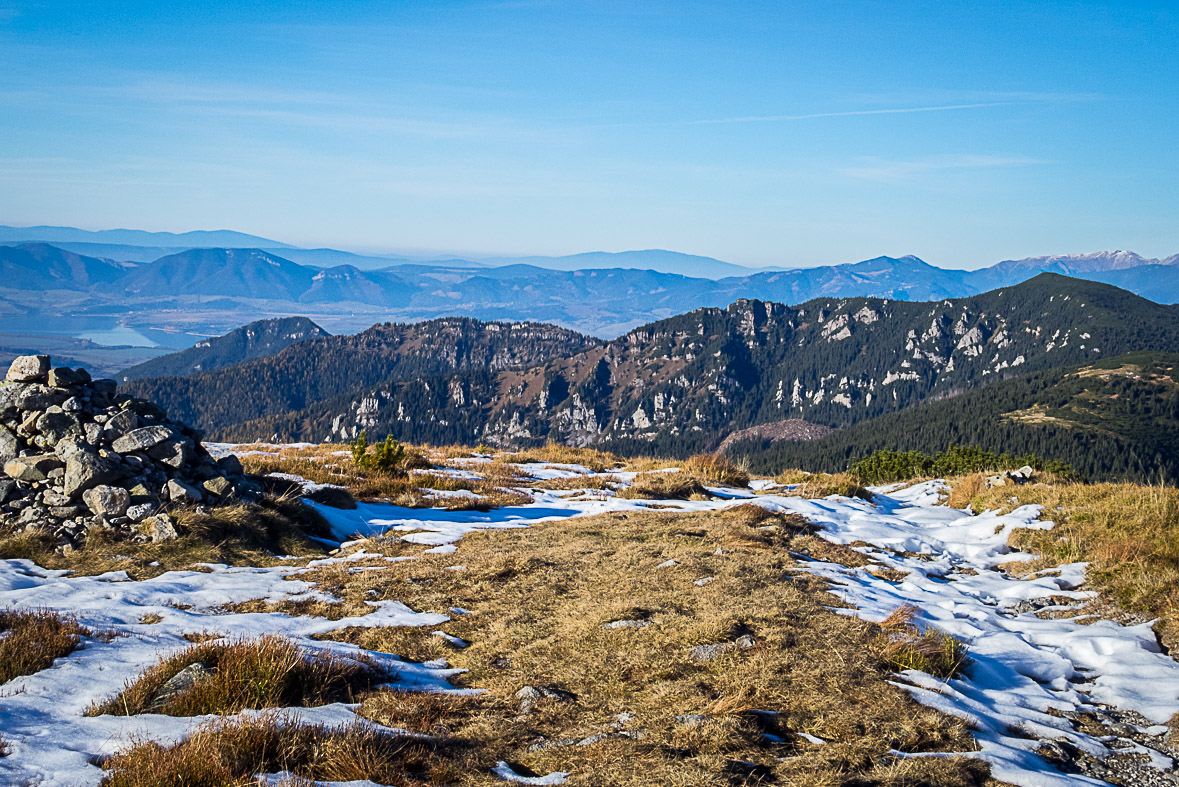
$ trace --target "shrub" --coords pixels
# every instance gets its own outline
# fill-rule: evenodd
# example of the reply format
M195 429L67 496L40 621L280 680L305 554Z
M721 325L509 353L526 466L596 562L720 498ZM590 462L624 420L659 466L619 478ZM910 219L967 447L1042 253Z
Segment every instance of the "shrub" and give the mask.
M946 450L933 456L919 451L900 452L889 450L880 450L852 465L848 472L865 483L874 484L890 483L924 477L941 477L1012 469L1027 465L1053 474L1063 480L1079 480L1078 474L1068 464L1054 460L1046 461L1035 455L1013 456L1007 453L1001 454L975 447L951 446Z
M385 442L370 446L368 442L368 433L362 430L355 440L348 443L348 448L352 453L352 463L358 467L377 473L388 475L402 475L415 468L428 467L431 465L418 452L406 450L405 446L393 439L392 435L385 435Z

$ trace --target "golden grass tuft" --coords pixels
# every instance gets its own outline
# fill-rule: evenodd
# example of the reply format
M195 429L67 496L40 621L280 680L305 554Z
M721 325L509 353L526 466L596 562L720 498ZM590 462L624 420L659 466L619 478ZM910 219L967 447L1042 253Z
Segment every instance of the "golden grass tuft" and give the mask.
M951 635L935 627L919 628L914 622L918 610L909 604L897 609L879 624L883 631L880 646L884 658L897 670L916 670L941 678L952 678L959 674L968 662L966 645Z
M305 653L291 641L277 636L264 636L260 638L199 643L161 661L130 682L120 694L89 709L87 715L96 716L106 714L129 716L146 712L163 685L183 669L198 662L214 672L152 711L175 716L236 713L242 710L287 707L310 707L338 701L356 701L356 696L389 677L367 660L341 658L322 653Z
M49 610L17 611L6 609L0 611L0 685L21 676L30 675L50 667L56 659L69 655L79 646L83 637L90 636L91 632L77 621L74 617Z
M708 493L703 484L696 478L681 472L669 471L655 471L641 474L635 477L631 485L620 491L617 496L629 499L648 499L652 500L669 499L689 499L706 497Z
M738 487L747 487L750 481L750 477L747 470L721 454L699 454L690 457L682 464L682 471L694 476L705 484Z
M244 787L257 784L256 775L289 771L302 781L351 781L368 780L376 783L409 787L420 785L449 783L456 775L445 755L447 746L436 741L413 738L359 723L343 727L307 725L279 714L269 713L253 719L229 718L207 721L182 742L169 747L153 742L141 742L105 760L103 787Z
M812 474L807 476L791 494L812 499L819 499L835 495L872 501L872 494L854 478L846 474Z

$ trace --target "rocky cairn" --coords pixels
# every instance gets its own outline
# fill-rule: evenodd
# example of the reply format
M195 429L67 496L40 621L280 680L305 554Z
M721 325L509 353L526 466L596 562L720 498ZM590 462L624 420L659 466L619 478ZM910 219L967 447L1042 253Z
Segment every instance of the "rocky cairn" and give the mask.
M0 524L55 535L60 552L79 547L93 528L110 531L139 540L163 540L176 537L175 524L168 512L181 507L256 499L261 490L257 483L247 478L235 456L214 460L202 445L200 433L183 424L169 421L164 412L150 402L119 394L114 379L93 380L84 369L51 368L49 355L32 355L15 358L0 389Z

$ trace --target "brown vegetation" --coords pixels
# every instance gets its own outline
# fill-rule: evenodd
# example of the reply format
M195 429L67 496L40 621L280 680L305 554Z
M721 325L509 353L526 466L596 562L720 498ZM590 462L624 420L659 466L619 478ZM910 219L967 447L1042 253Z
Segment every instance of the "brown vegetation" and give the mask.
M358 693L370 690L372 686L389 677L366 659L345 659L322 653L306 653L289 640L273 636L266 636L255 639L207 642L196 644L160 662L129 683L120 694L91 708L87 715L114 714L128 716L146 712L166 682L187 667L200 663L212 673L151 711L176 716L235 713L245 709L308 707L339 701L356 701Z
M172 747L150 742L140 743L108 759L103 766L108 772L102 783L106 787L245 787L257 784L255 775L288 772L300 780L333 781L370 780L380 784L406 786L450 783L455 773L439 753L445 748L437 742L399 735L363 724L335 728L301 724L277 714L267 714L255 719L218 719L203 724L195 733Z
M0 685L21 676L34 674L51 666L56 659L70 654L79 646L83 637L90 636L91 632L80 624L74 617L47 610L19 611L5 609L0 611Z

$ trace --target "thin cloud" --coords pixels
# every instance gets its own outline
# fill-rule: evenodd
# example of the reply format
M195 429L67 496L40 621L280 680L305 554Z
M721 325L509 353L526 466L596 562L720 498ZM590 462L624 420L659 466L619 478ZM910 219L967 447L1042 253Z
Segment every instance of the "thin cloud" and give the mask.
M954 154L934 156L911 160L864 159L862 164L837 169L839 173L852 178L879 181L901 181L925 174L944 171L1042 165L1050 162L1032 158L1019 156L1004 156L969 154Z

